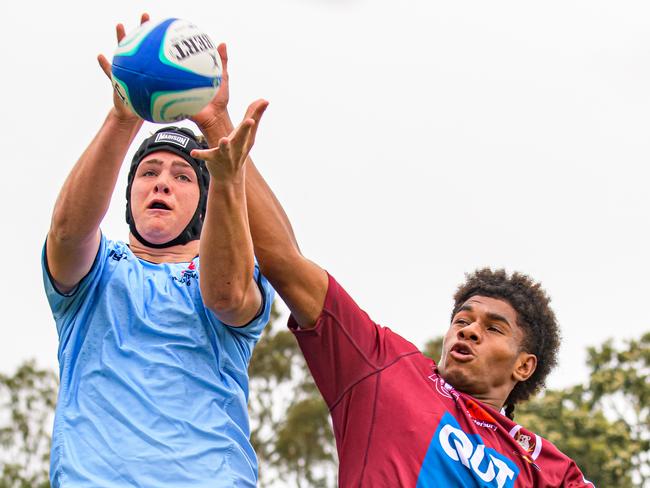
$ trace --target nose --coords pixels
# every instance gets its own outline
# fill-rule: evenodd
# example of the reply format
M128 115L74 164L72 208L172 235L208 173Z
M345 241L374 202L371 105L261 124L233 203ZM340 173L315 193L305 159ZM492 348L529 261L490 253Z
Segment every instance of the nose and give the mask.
M163 193L167 195L170 194L170 188L166 181L162 179L159 179L156 183L154 189L154 193Z
M481 337L480 334L480 329L479 325L476 321L458 330L457 335L459 339L462 339L467 341L471 341L476 343L480 342Z

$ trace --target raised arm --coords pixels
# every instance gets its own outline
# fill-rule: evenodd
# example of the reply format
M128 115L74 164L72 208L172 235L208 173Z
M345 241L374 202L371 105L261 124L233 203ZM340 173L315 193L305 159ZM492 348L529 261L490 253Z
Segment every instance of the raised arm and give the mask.
M327 273L319 266L302 255L297 243L290 223L282 207L272 191L251 160L247 161L247 191L250 225L256 254L262 271L288 306L295 320L301 328L312 328L322 311L328 286Z
M114 104L98 133L70 172L60 192L54 208L47 240L46 253L49 271L59 291L64 293L72 290L81 279L87 274L91 267L99 247L100 237L99 226L108 208L117 179L120 167L131 143L142 124L142 120L133 114L114 93ZM101 54L97 59L103 71L110 79L110 62ZM125 36L124 26L118 23L116 30L118 42ZM147 14L142 14L141 23L149 19Z
M243 169L245 173L246 202L250 227L255 251L261 270L290 309L293 316L301 327L308 328L313 326L322 310L328 284L327 273L317 265L304 257L301 253L290 223L281 205L249 157ZM226 47L222 44L218 47L223 66L223 76L222 85L209 106L196 116L194 120L203 132L211 146L216 146L221 138L231 133L233 126L227 110L229 95L229 84Z
M192 151L192 156L205 160L211 177L208 194L207 209L200 241L201 268L200 281L202 297L207 306L212 309L222 322L234 326L246 325L257 314L262 302L261 293L254 279L254 255L248 220L245 185L246 175L245 161L254 141L258 125L267 104L264 100L259 100L250 105L242 123L227 136L220 138L215 146L209 149Z

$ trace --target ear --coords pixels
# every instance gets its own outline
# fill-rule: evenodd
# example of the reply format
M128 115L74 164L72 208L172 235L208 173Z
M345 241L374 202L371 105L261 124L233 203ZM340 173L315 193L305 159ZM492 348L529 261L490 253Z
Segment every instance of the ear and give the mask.
M536 369L537 363L537 357L533 354L522 352L518 356L513 373L513 379L518 382L522 382L528 380L533 373Z

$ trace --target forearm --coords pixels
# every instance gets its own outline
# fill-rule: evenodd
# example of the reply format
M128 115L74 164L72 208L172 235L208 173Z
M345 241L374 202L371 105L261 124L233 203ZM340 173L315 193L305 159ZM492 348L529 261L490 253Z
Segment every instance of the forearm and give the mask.
M255 167L251 159L247 157L245 161L246 177L246 204L255 253L262 273L266 276L290 309L292 313L302 327L313 326L321 312L327 290L328 280L326 272L318 266L302 256L287 216L276 198ZM227 111L228 91L227 58L223 44L219 49L224 67L224 76L222 86L214 100L206 110L194 119L205 136L211 147L217 146L222 138L227 137L233 130L233 125Z
M259 263L261 271L273 286L290 309L292 314L300 326L306 328L312 327L321 313L327 292L328 282L327 274L321 267L304 257L301 253L290 222L284 210L272 191L250 159L247 162L246 188L248 212L255 253Z
M273 219L260 219L251 230L255 247L255 255L259 255L258 248L270 256L275 248L277 256L283 256L288 249L299 252L299 247L289 220L281 205L270 188L257 169L249 155L246 160L247 174L246 190L247 204L253 203L255 215L260 212L272 211ZM217 144L219 140L231 133L234 127L227 110L223 110L199 126L211 148ZM282 228L276 235L277 240L273 240L275 224ZM278 261L275 259L265 259L266 264L271 265Z
M121 121L112 109L96 136L82 155L70 173L61 190L54 208L49 236L49 238L64 243L82 242L92 238L97 232L100 224L108 208L122 162L131 143L141 125L141 121Z
M246 164L247 173L246 190L251 231L255 253L265 276L278 284L289 278L290 274L285 271L297 260L303 258L291 224L283 208L277 198L260 173L250 157Z
M286 272L297 261L305 260L302 256L290 222L284 210L272 191L255 166L251 158L247 157L245 166L246 172L246 199L255 254L259 261L261 271L280 293L285 287L284 282L291 279L291 273ZM233 129L233 125L227 111L224 110L200 126L202 132L211 146L217 145L220 138L228 135Z
M213 113L209 119L203 120L197 124L202 133L205 137L210 147L217 147L219 140L223 137L227 137L234 129L231 119L227 110L223 110L218 112Z
M200 246L201 266L200 283L203 300L206 304L224 323L235 326L243 325L249 322L258 310L261 302L261 294L254 280L254 255L248 220L245 191L245 174L242 170L240 177L235 180L224 180L217 177L212 178L208 195L207 210L201 235Z

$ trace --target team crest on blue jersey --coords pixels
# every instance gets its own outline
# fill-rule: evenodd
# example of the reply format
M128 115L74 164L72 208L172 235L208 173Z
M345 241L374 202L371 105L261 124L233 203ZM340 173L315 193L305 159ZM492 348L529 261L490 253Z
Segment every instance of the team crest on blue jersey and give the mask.
M441 420L429 446L419 474L416 488L430 488L442 486L457 486L491 488L513 488L519 472L517 465L510 459L494 449L485 446L479 434L468 434L463 431L455 418L449 413L445 413Z
M172 278L173 280L186 285L190 287L192 280L198 280L198 274L194 262L191 262L187 268L181 272L180 277L174 276Z

